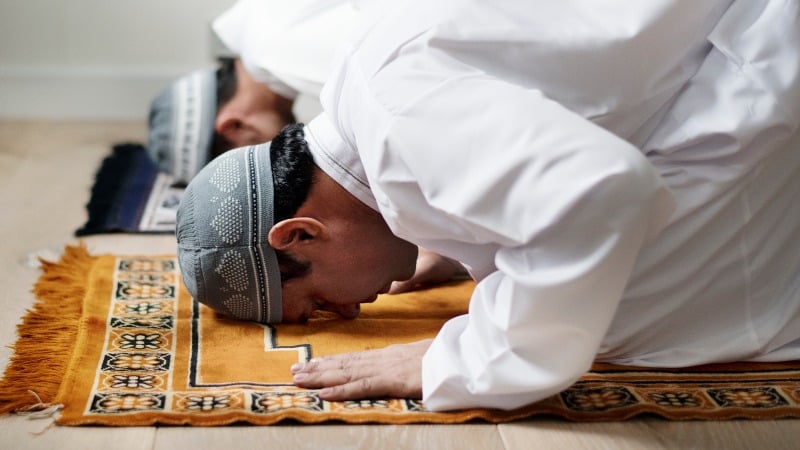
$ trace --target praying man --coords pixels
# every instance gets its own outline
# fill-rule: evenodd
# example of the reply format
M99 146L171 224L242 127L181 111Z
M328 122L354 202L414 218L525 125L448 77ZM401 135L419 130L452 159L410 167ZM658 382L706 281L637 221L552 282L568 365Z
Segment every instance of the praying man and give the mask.
M178 254L185 286L198 301L232 317L265 323L303 321L320 308L356 321L361 303L372 302L396 281L413 277L418 246L460 262L476 282L467 313L449 320L433 339L352 354L322 356L292 369L296 385L320 390L323 400L341 400L384 396L422 398L427 408L438 411L472 407L511 409L532 403L567 388L597 361L656 367L676 367L730 361L780 361L800 358L800 10L797 0L692 0L531 2L519 0L410 0L384 3L385 12L338 59L321 93L322 113L306 125L288 125L272 142L235 149L214 160L191 181L178 213Z

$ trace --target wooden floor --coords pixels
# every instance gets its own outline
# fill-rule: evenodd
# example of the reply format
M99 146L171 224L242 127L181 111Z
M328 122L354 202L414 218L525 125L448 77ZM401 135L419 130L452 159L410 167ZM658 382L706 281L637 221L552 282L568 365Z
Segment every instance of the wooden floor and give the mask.
M480 423L461 425L307 425L289 424L265 427L237 426L208 428L166 427L115 428L54 426L51 419L30 420L13 416L0 419L0 450L33 449L219 449L258 448L281 449L305 448L314 449L532 449L800 449L800 420L701 422L671 422L651 418L618 423L573 423L551 419L537 419L500 425ZM5 367L12 351L7 347L16 340L15 327L33 300L30 289L37 278L36 257L57 258L65 244L77 242L71 233L85 222L85 208L94 172L112 143L127 141L144 142L146 130L144 123L0 121L0 294L0 369ZM106 235L89 237L84 240L92 253L164 254L174 252L174 238L167 236Z

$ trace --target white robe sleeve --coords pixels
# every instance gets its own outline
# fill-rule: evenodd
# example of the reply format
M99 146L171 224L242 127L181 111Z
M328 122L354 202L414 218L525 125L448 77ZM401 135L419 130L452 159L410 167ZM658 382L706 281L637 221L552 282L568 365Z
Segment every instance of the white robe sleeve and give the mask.
M439 249L459 246L481 252L494 246L494 271L480 279L470 303L469 314L449 321L440 332L423 359L423 401L431 411L476 407L510 409L534 402L568 387L589 368L610 323L641 246L664 226L675 204L647 159L633 146L538 93L477 74L448 80L419 96L407 109L393 113L384 135L371 129L355 136L360 149L369 145L382 150L361 152L365 167L382 213L396 234L436 250L438 241L450 240ZM488 109L492 114L475 114Z
M338 48L346 44L351 34L361 26L362 14L352 0L240 0L212 22L213 30L223 43L240 58L246 69L257 81L267 84L272 90L285 97L293 99L299 94L317 96L330 71L332 62Z

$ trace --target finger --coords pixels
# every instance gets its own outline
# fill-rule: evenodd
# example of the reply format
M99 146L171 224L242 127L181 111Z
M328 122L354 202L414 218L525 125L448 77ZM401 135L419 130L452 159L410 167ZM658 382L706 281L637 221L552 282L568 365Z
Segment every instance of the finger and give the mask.
M321 399L328 401L336 401L353 400L369 398L384 398L388 397L399 398L421 398L421 385L415 385L405 382L399 378L387 378L383 376L378 375L362 378L358 378L348 383L326 387L318 392Z
M313 359L306 362L300 362L293 364L290 368L290 372L294 374L300 372L311 372L316 371L318 367L320 362L318 359Z
M457 268L461 266L457 262L433 253L428 253L419 257L414 275L409 280L393 282L388 294L397 294L412 291L428 285L442 283L451 280L457 272Z
M416 286L416 282L412 280L406 280L408 281L397 282L393 282L388 293L390 295L403 293L408 292L414 290L415 286Z
M427 273L430 263L425 262L429 260L429 258L426 253L421 253L416 262L415 272L410 279L402 281L397 281L393 282L388 293L391 294L396 294L414 290L420 283L424 282L427 277Z
M387 396L388 390L380 388L380 383L376 383L377 379L369 377L359 379L353 382L333 386L322 389L319 393L320 398L327 401L339 401L370 398L381 397Z
M301 362L295 364L290 367L291 373L310 372L317 372L343 368L346 366L356 367L371 364L366 362L376 350L366 350L368 351L355 352L338 354L314 358L305 363Z
M397 294L412 291L418 289L420 286L445 281L448 279L446 275L442 275L438 273L432 273L431 268L426 265L422 267L418 264L416 273L409 279L402 281L397 281L393 282L388 293L391 294Z
M352 369L348 368L323 371L311 372L300 372L293 375L292 380L294 384L300 387L313 389L340 385L352 382L354 379L354 373Z
M362 359L331 358L326 360L318 361L309 369L307 368L294 373L292 379L293 383L300 387L309 388L318 388L341 385L354 382L355 380L367 378L375 376L381 373L380 366L372 363L364 364Z
M305 364L299 363L292 366L290 370L293 374L292 381L298 386L308 388L317 388L348 383L356 379L374 376L380 373L385 365L377 362L386 362L386 357L393 359L392 351L387 348L342 354L313 359Z

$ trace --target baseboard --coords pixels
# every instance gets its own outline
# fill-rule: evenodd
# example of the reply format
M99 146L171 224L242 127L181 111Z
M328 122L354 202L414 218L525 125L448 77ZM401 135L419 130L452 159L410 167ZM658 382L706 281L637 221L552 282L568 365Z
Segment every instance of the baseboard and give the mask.
M154 96L176 78L190 72L192 68L155 69L151 70L97 67L79 68L49 67L0 67L0 119L84 119L97 120L146 119L150 102Z

